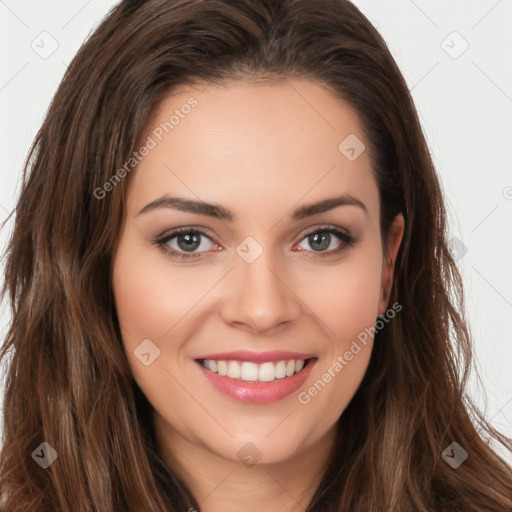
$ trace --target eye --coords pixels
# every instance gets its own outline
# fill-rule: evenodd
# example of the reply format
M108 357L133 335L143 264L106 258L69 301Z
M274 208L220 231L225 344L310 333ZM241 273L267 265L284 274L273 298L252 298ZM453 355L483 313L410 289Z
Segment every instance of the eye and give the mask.
M201 257L202 253L213 249L207 247L211 244L218 248L219 246L211 240L209 236L201 230L189 228L178 228L167 234L155 241L162 252L171 256L184 259L187 258L196 258ZM198 248L203 250L195 252ZM205 239L211 243L205 243Z
M316 253L313 257L319 256L322 257L340 253L348 249L353 246L356 240L347 231L335 227L329 226L316 229L307 233L303 239L311 248L311 252ZM301 251L304 249L300 244L297 249ZM336 238L338 241L336 244Z
M203 231L199 229L190 227L184 227L175 229L169 233L165 234L155 241L160 250L165 254L177 259L198 258L202 257L203 253L207 253L211 251L218 251L222 248L216 243ZM353 246L356 241L347 231L336 227L328 226L315 229L306 234L303 238L304 242L297 246L299 252L308 252L313 253L313 257L323 257L341 253ZM310 249L303 247L305 241L312 248Z

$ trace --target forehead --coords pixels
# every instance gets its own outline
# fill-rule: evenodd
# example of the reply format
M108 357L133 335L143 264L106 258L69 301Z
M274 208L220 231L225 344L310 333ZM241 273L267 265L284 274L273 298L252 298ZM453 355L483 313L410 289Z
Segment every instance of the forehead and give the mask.
M142 143L153 146L133 173L128 200L138 206L163 194L179 192L183 196L234 204L237 200L241 207L266 201L279 201L282 206L295 204L303 197L309 201L324 197L332 192L364 194L369 202L376 199L377 193L368 148L357 113L350 105L332 94L326 87L309 81L287 80L277 84L265 84L240 81L220 85L182 86L176 89L157 106L148 123Z

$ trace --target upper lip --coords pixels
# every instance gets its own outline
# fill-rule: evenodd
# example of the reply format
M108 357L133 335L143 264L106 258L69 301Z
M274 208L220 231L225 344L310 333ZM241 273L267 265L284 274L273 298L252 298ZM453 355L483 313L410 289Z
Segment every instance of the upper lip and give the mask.
M194 358L197 360L228 360L245 361L257 363L276 362L286 360L304 360L316 357L312 354L284 351L272 351L260 352L243 350L234 351L204 355Z

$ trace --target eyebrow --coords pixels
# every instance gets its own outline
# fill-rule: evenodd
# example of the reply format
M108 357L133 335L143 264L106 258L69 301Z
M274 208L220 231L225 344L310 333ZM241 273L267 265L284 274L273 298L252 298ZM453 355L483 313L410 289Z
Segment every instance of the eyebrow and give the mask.
M171 197L166 195L151 202L142 208L137 215L144 214L159 208L169 208L176 209L181 211L195 213L215 218L232 222L236 220L234 213L221 205L177 197ZM292 220L299 220L328 211L341 206L355 206L360 208L367 214L367 208L363 202L349 194L345 194L341 196L325 199L318 202L307 204L296 209L292 215Z

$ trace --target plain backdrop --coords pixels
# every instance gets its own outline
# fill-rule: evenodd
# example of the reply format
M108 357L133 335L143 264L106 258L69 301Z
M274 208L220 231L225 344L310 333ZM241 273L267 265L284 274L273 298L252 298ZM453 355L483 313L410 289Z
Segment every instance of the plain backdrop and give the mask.
M469 391L494 426L510 437L512 433L512 349L512 154L511 150L512 130L512 0L360 0L355 2L385 38L412 92L447 199L451 234L451 245L464 279L467 305L466 312L475 343L476 364L482 379L481 387L472 376ZM0 156L0 223L15 206L24 159L67 66L82 43L116 2L111 0L0 0ZM3 339L9 320L9 313L5 303L0 308L0 331ZM0 249L4 249L12 223L0 233Z

